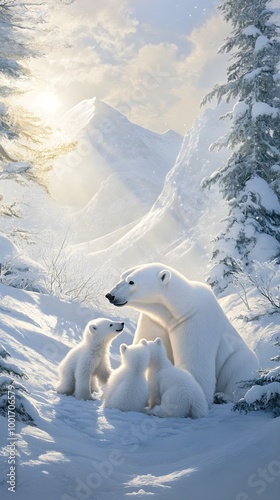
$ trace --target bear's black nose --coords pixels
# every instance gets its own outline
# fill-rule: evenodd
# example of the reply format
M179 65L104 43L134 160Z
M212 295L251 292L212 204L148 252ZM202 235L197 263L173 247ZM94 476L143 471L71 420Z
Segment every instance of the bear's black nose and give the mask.
M114 296L109 293L107 293L105 297L109 300L110 304L111 303L114 301L115 297L116 296Z

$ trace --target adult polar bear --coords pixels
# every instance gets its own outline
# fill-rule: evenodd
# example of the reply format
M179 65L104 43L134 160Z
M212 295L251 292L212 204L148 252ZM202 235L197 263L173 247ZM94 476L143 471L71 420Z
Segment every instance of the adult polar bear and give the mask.
M139 265L122 274L120 282L105 296L111 303L118 307L127 305L141 312L134 338L134 343L138 343L142 338L153 340L158 336L162 338L169 358L177 366L188 370L200 384L206 396L208 403L212 403L215 392L225 393L230 400L238 400L244 393L237 385L239 381L252 378L254 371L258 369L259 364L256 356L249 348L232 325L224 313L211 289L206 285L200 282L190 281L177 271L168 266L157 263Z

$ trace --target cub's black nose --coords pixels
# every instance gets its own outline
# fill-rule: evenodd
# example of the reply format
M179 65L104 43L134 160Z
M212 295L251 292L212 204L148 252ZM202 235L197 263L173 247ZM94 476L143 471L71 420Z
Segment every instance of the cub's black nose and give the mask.
M115 297L116 296L114 296L109 293L107 293L105 297L109 300L110 304L111 303L114 301Z

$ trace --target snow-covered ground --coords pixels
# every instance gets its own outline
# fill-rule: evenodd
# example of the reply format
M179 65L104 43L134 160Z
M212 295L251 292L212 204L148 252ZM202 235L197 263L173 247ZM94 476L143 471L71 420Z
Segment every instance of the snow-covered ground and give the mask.
M159 260L176 267L189 278L205 281L211 249L211 238L217 234L225 209L219 193L199 190L203 177L210 175L226 157L226 152L208 152L209 145L222 134L224 124L216 120L222 110L208 110L197 119L192 130L188 133L177 156L182 138L171 131L165 134L154 134L131 123L104 103L89 99L66 114L66 122L76 126L68 130L68 139L77 140L79 155L58 162L50 180L50 194L22 172L1 171L0 259L12 268L14 274L2 275L0 287L0 342L11 355L7 360L25 371L28 379L20 381L28 390L27 399L37 426L16 422L16 494L8 490L11 450L7 417L0 416L1 442L0 499L8 500L13 495L18 500L121 500L127 497L184 500L278 500L280 488L280 419L260 412L245 415L232 411L232 404L213 405L208 416L197 421L189 419L161 419L139 413L102 409L100 400L81 401L55 393L57 366L70 347L80 341L85 324L90 318L104 315L125 322L125 329L111 346L112 367L118 366L120 342L131 343L138 315L125 307L117 318L115 308L109 306L104 295L127 267L152 260ZM89 308L45 294L4 286L21 273L44 291L48 267L44 264L48 256L55 261L58 246L69 233L69 246L63 249L63 259L71 264L82 255L86 272L97 274L93 290L97 302ZM269 358L277 354L270 338L279 331L280 314L265 315L258 303L256 290L251 290L246 297L252 310L248 311L241 297L242 289L220 298L221 305L249 346L256 351L263 367L275 367ZM74 273L80 278L80 271L75 266Z
M87 309L44 295L11 288L0 285L0 314L1 342L11 355L10 359L25 371L28 378L22 382L29 391L28 400L37 410L34 414L37 427L16 423L16 498L20 500L49 500L112 499L137 498L209 500L277 500L279 496L280 470L280 419L264 413L242 414L232 411L232 405L213 405L208 416L196 421L189 419L162 419L135 412L124 413L117 410L102 409L100 401L79 401L72 397L58 395L53 388L57 378L57 366L70 347L80 340L84 326L89 319L104 313ZM270 341L270 336L278 330L279 315L261 330L256 322L244 324L240 332L259 353L267 366L269 356L275 354ZM1 416L1 499L7 500L13 494L8 491L9 456L8 419ZM132 342L133 322L129 316L129 309L123 309L125 316L118 316L126 325L124 332L113 342L111 350L113 366L117 366L120 342ZM231 318L236 318L242 307L235 295L223 299L222 304Z

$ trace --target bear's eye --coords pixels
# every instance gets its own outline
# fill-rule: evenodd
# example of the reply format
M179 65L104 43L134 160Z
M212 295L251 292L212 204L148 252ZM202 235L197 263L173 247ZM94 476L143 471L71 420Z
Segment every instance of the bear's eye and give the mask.
M108 325L111 327L114 325L112 324Z
M134 285L134 281L129 281L129 285Z

